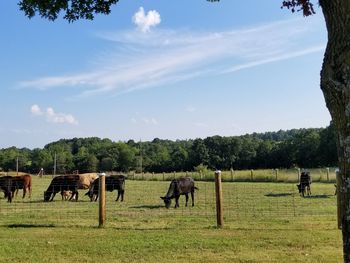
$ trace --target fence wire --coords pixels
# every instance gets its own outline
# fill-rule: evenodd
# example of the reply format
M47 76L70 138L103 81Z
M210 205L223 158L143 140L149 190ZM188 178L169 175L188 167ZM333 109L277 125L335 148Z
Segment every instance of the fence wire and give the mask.
M223 198L224 218L225 222L239 222L243 220L271 220L287 218L296 218L306 216L311 218L322 216L336 217L336 199L334 195L334 186L330 184L312 184L312 195L304 198L298 194L296 184L278 183L249 183L223 182ZM190 196L187 208L185 204L185 196L180 196L180 207L174 210L175 200L167 210L161 198L167 192L170 182L166 181L154 181L126 180L124 202L116 202L117 192L106 192L106 204L107 224L122 228L127 227L135 227L155 224L157 221L157 227L167 227L167 225L175 225L179 222L190 222L194 219L216 225L216 211L215 186L214 182L195 182L199 190L195 192L194 208ZM43 202L43 194L50 182L50 178L42 179L34 178L32 198L21 199L21 191L11 204L4 197L0 196L0 225L17 225L28 224L37 226L98 226L98 202L91 202L85 194L88 190L79 190L79 201L62 201L59 192L52 202Z

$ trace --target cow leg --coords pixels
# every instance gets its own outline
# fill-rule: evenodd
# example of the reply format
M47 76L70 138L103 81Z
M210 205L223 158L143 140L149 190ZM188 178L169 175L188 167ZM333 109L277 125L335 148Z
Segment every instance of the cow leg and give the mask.
M22 199L25 198L26 192L26 187L24 187L23 190L23 194Z
M194 191L191 191L192 207L194 207Z
M79 194L78 190L76 190L75 195L75 200L77 203ZM73 195L72 194L72 196L73 196Z
M12 202L12 197L13 199L12 194L12 193L13 192L9 191L7 193L8 202L12 203L10 202Z
M188 206L188 202L189 196L188 198L188 193L186 193L185 196L186 197L186 201L185 206L187 207Z
M176 196L175 199L175 208L179 207L179 201L178 203L179 197L180 196Z
M118 201L121 194L120 190L118 190L117 199L114 201Z
M53 191L52 196L50 200L50 201L54 201L53 200L56 194L56 192L54 192Z
M125 201L124 200L124 190L121 190L121 202Z

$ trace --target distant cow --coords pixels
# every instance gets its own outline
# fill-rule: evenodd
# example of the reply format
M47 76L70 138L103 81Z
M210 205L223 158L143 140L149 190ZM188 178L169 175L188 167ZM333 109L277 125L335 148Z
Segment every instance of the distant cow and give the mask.
M170 184L167 194L163 197L160 198L164 200L165 206L167 208L169 208L171 204L171 199L175 198L175 208L179 207L179 203L178 202L180 195L185 195L186 199L186 207L188 204L188 194L191 193L192 205L193 207L194 205L194 191L199 189L194 185L194 180L190 177L182 177L177 179L173 179Z
M310 196L311 194L311 181L312 183L311 177L309 172L302 172L300 176L300 181L298 185L297 185L300 195L304 197L305 195L305 190L307 191L307 195Z
M71 196L69 200L71 200L75 195L75 199L77 202L78 198L78 193L79 175L61 175L63 176L58 176L53 178L48 188L47 189L44 193L44 201L52 201L56 194L56 193L60 192L63 197L64 191L70 191L72 192Z
M8 176L4 176L0 177L0 190L4 192L5 196L6 199L7 197L8 202L12 202L12 178L14 177Z
M19 189L23 189L23 194L22 198L24 198L28 190L29 194L28 196L29 198L31 197L32 187L32 179L31 175L27 174L23 174L25 175L15 176L12 179L12 188L11 186L12 197L14 197L14 195L15 191L17 196L17 194Z
M125 176L121 175L112 175L110 176L106 176L105 179L105 187L106 191L113 192L111 191L118 190L117 199L114 201L118 201L121 196L121 203L124 199L125 185ZM99 178L98 178L94 180L94 181L91 185L89 190L85 195L89 196L91 202L92 201L97 201L98 197L99 187Z

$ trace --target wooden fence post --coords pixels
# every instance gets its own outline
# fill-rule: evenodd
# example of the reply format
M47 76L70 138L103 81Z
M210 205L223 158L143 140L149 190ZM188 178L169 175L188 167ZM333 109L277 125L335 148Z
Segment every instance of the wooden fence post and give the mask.
M216 172L215 170L215 183L216 199L216 203L217 221L217 225L219 228L223 227L224 223L223 216L223 199L222 194L221 175L221 171L217 170Z
M327 182L329 182L329 171L330 171L329 167L326 168L327 176Z
M231 182L233 182L233 176L234 172L232 167L230 170L231 176Z
M106 208L105 203L106 205L105 192L105 173L100 173L99 176L99 227L103 227L105 223L106 219Z
M251 169L251 181L253 181L253 169Z
M298 177L297 182L300 182L300 175L301 171L300 168L297 168L298 175L297 173Z
M278 174L279 170L277 167L275 170L275 180L277 183L278 179Z

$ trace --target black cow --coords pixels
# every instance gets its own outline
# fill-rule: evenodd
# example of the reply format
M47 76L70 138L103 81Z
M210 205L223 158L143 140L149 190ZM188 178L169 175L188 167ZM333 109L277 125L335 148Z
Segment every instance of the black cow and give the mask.
M62 196L64 191L71 191L72 193L70 200L75 196L75 199L77 202L78 198L78 193L79 175L61 175L63 176L58 176L53 178L49 186L45 192L44 193L44 201L52 201L56 194L56 193L60 192Z
M181 177L177 179L173 179L170 184L167 194L163 197L159 197L164 200L165 206L167 208L169 208L171 204L171 199L175 198L175 208L179 207L179 203L178 202L180 195L185 195L186 199L186 207L188 204L188 194L191 193L192 202L192 206L194 206L194 191L199 189L194 185L194 180L190 177Z
M307 191L307 195L310 196L311 194L311 182L312 182L310 173L308 172L302 172L300 176L300 183L297 185L300 195L304 197L305 195L305 190Z
M8 202L12 203L12 177L10 176L3 176L1 177L0 178L0 190L4 192L5 196L6 199L7 197Z
M106 191L113 192L111 191L118 190L117 199L114 201L118 201L121 196L121 203L124 199L125 185L125 176L121 175L112 175L110 176L106 176L105 179L105 187ZM90 187L88 192L85 195L89 196L91 202L92 201L97 201L98 197L99 189L99 178L98 178L93 181L93 182Z

